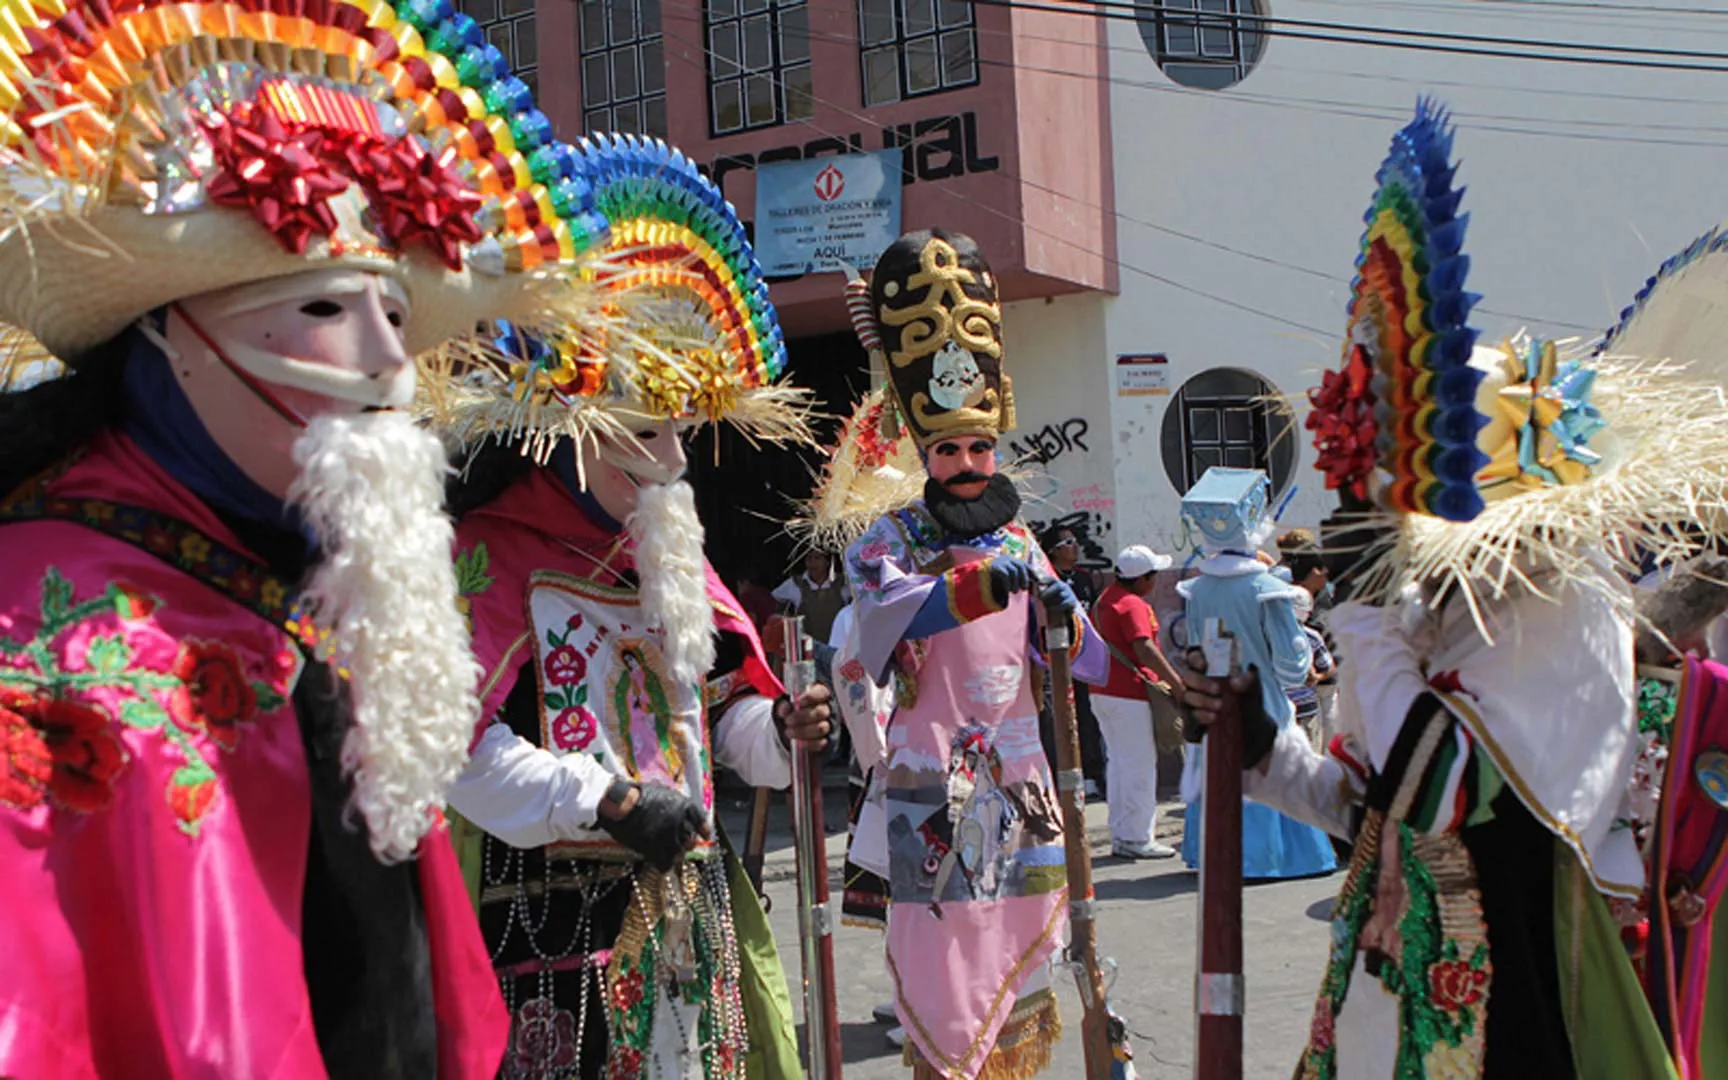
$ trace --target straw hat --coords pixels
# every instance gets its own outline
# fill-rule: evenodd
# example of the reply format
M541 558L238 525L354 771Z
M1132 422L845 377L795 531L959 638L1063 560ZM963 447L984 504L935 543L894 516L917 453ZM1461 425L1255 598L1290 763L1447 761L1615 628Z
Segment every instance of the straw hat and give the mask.
M1498 348L1480 347L1466 317L1477 298L1464 291L1463 224L1450 156L1452 131L1443 110L1424 99L1382 165L1358 264L1343 365L1310 394L1317 460L1329 486L1375 503L1395 531L1397 542L1370 556L1355 592L1363 598L1394 595L1413 582L1455 586L1472 605L1516 587L1542 591L1539 581L1599 583L1605 596L1623 597L1617 577L1646 558L1675 562L1728 532L1728 412L1719 370L1670 362L1709 359L1724 346L1695 332L1699 295L1728 299L1728 257L1711 237L1668 262L1594 356L1574 346L1517 334ZM1720 322L1728 310L1711 306Z
M244 6L205 0L173 4L75 0L12 9L28 49L0 51L0 319L29 333L55 356L73 363L144 313L178 298L333 264L393 274L413 302L406 343L415 352L471 330L478 319L500 315L539 318L549 295L533 286L553 284L604 236L570 149L553 141L549 122L477 25L444 0L333 0L315 5L276 0Z

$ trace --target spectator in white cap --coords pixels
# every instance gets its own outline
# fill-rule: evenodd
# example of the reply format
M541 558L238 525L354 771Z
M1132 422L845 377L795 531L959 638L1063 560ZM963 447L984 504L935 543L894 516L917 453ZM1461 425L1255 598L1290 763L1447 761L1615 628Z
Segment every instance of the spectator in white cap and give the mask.
M1179 721L1175 701L1183 689L1181 678L1157 646L1158 622L1146 597L1152 592L1158 572L1170 568L1172 559L1140 544L1122 549L1115 562L1116 579L1098 598L1093 611L1094 626L1108 647L1111 658L1108 682L1093 689L1093 704L1107 751L1108 818L1114 856L1131 859L1170 858L1175 850L1155 840L1158 781L1158 752L1154 726L1163 726L1170 737L1178 739Z

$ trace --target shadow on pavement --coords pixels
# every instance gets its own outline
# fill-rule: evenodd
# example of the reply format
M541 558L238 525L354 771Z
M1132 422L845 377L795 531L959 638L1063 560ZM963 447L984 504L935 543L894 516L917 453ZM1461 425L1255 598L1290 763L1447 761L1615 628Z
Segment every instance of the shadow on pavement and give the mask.
M843 1064L853 1064L885 1058L899 1059L902 1053L888 1042L886 1036L890 1026L869 1021L841 1022L840 1027ZM804 1025L798 1024L797 1033L802 1048L804 1036Z
M1094 891L1098 900L1156 900L1178 895L1195 893L1198 886L1198 875L1192 872L1178 871L1152 874L1134 879L1112 877L1095 880ZM1126 865L1123 860L1098 860L1097 868Z

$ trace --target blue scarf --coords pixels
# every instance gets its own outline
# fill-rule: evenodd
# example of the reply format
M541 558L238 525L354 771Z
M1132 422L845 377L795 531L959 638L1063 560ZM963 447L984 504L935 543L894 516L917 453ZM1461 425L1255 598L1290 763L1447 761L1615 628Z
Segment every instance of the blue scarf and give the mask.
M549 461L549 467L579 507L590 520L610 533L615 534L623 531L623 525L610 516L601 506L597 499L579 483L576 465L574 443L569 439L562 439L558 444Z
M178 382L165 355L134 325L123 332L119 345L126 350L123 377L122 431L176 480L217 511L289 531L301 530L297 511L253 481L214 441ZM159 313L149 316L160 324Z

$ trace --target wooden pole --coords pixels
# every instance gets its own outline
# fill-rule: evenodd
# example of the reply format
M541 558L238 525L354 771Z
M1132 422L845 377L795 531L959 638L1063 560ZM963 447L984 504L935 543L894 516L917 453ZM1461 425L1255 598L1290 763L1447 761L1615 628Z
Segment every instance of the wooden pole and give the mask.
M1220 720L1208 729L1205 742L1206 761L1199 902L1201 927L1196 988L1197 1037L1196 1080L1242 1080L1244 995L1242 929L1242 741L1240 696L1230 689L1227 678L1236 669L1233 642L1215 619L1208 619L1203 638L1208 675L1225 683Z
M1069 961L1075 965L1083 1006L1081 1031L1084 1055L1084 1080L1110 1080L1113 1061L1104 981L1097 957L1094 893L1090 851L1084 813L1083 776L1074 701L1070 651L1074 636L1069 616L1055 605L1047 609L1046 647L1050 665L1058 770L1056 778L1065 839L1070 931Z
M754 791L745 847L741 861L749 881L755 889L765 911L771 910L771 902L763 887L766 836L771 802L770 788L758 787Z
M831 912L822 793L823 752L807 750L795 743L792 752L792 798L806 1031L805 1080L841 1080L842 1062L836 994ZM802 619L791 615L785 619L785 688L794 701L815 682L815 662L807 658L808 644L802 633Z

